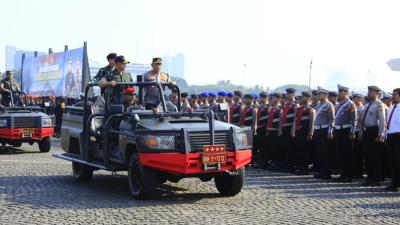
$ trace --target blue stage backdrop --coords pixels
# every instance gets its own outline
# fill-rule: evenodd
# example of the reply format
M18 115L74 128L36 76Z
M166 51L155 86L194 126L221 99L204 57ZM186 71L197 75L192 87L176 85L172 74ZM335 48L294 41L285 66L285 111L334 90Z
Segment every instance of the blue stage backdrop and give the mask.
M87 82L88 78L90 79L90 74L85 74L84 63L88 63L83 57L87 57L84 46L83 48L73 49L58 53L25 59L23 67L22 80L22 89L27 95L36 96L53 96L78 97L83 90L82 89L84 86L82 82Z

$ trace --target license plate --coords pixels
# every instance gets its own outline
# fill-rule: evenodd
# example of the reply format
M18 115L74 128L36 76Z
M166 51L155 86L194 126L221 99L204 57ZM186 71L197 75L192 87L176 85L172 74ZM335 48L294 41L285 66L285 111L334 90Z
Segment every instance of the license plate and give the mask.
M202 163L205 164L209 165L211 164L215 164L222 163L220 164L226 163L227 159L226 150L225 145L207 145L203 147L202 159Z
M22 134L21 134L23 138L30 137L31 137L32 133L32 129L23 129L22 132Z

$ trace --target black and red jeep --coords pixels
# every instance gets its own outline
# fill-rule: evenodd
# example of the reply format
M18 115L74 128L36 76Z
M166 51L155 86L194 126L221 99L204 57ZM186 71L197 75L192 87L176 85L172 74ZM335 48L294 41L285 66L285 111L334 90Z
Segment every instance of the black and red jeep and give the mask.
M128 171L130 191L135 198L147 198L151 196L157 186L167 181L176 182L183 178L190 177L196 177L205 182L214 179L216 187L221 194L227 196L233 196L241 191L244 180L245 165L251 162L252 133L250 128L242 128L223 122L215 120L212 111L181 113L179 105L174 109L165 97L161 97L160 112L155 113L140 106L144 100L143 93L147 86L155 86L159 91L159 96L164 96L164 84L153 82L137 82L133 83L117 83L119 88L135 86L138 91L139 106L126 108L120 104L111 104L108 97L104 100L101 96L97 96L90 101L88 97L89 90L98 84L89 84L85 91L85 101L77 106L67 106L63 116L61 132L61 146L65 153L56 153L52 155L72 162L73 175L77 180L86 181L91 179L94 170L101 169L111 171ZM111 91L107 88L105 96ZM174 86L179 92L179 88Z
M3 92L2 97L8 97L9 101L6 106L0 108L0 142L3 146L10 145L14 147L20 147L23 143L27 143L31 144L38 143L40 152L49 152L51 148L51 138L54 133L54 127L55 121L54 117L43 113L40 107L26 107L26 94L23 92L17 92Z

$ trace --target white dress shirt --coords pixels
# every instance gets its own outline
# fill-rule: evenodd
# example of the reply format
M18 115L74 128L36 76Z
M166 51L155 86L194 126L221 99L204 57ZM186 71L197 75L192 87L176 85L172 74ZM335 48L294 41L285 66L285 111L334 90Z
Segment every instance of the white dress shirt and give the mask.
M387 134L398 133L400 132L400 103L396 103L397 106L394 112L393 113L390 123L391 124L388 124L389 122L390 116L392 112L395 105L393 105L389 108L386 119L386 123L390 126L389 127L386 132Z

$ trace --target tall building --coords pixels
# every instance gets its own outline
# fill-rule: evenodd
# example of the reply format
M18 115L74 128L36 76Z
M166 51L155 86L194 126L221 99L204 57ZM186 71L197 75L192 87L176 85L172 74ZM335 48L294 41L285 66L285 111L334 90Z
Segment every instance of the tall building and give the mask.
M7 45L6 46L6 70L21 70L22 56L24 53L26 58L33 57L35 56L35 51L29 51L17 49L15 46ZM47 53L45 52L37 52L37 56L44 55Z
M167 55L163 57L163 62L164 66L163 67L163 71L170 74L174 77L185 78L184 63L185 65L185 58L184 54L180 54L180 53L172 57Z

